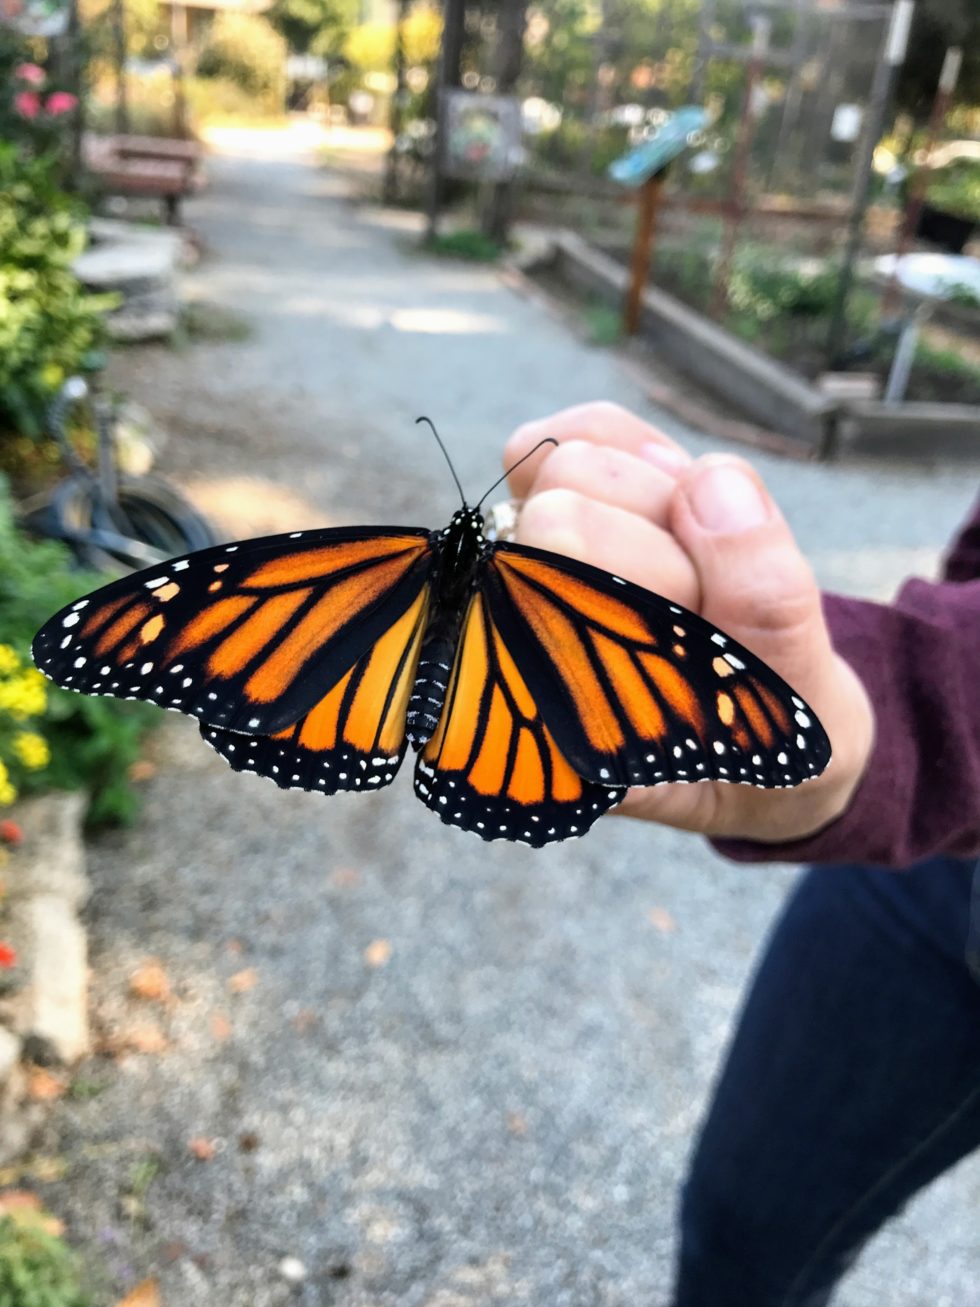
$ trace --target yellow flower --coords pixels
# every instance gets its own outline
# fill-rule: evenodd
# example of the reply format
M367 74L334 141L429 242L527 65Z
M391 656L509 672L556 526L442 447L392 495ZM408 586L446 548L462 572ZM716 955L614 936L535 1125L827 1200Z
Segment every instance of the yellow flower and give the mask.
M20 666L20 660L16 652L10 645L4 644L0 644L0 675L9 675L19 670Z
M17 796L16 790L10 781L9 777L9 773L4 763L0 759L0 806L12 804Z
M0 682L0 711L5 710L17 721L42 714L46 704L46 688L43 676L34 669L27 669L19 676Z
M14 749L24 766L31 770L37 770L46 766L50 759L50 753L46 740L39 733L22 731L15 735L13 743Z
M41 371L41 379L43 384L52 390L59 386L64 378L64 371L62 367L53 363L48 363Z

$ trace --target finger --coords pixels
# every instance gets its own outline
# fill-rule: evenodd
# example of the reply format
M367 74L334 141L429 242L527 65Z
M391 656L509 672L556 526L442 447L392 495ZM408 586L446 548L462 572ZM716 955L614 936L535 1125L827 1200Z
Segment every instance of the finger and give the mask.
M671 524L675 536L694 564L701 582L702 615L766 661L805 697L818 669L826 665L830 648L818 587L791 531L757 474L746 461L726 455L709 455L687 470L672 501Z
M570 489L553 489L535 495L525 503L518 517L517 542L572 557L639 584L689 608L696 608L700 598L696 570L670 533L633 513L600 502Z
M641 459L616 448L572 439L560 445L538 466L527 499L548 490L565 489L637 515L661 527L667 527L671 500L677 484L677 478Z
M614 447L644 459L663 470L677 472L691 462L690 456L667 435L619 405L605 401L596 401L566 409L543 419L527 423L516 430L505 445L504 465L509 468L532 450L545 437L562 443L575 440ZM509 477L511 492L516 498L526 498L534 478L537 460L531 459Z

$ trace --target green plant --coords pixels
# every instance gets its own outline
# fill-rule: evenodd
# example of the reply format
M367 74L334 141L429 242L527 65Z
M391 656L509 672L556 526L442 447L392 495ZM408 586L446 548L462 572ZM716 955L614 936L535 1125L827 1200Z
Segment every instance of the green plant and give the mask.
M980 221L980 162L963 160L935 172L927 184L925 193L928 203L935 208L971 221Z
M22 765L13 774L24 793L47 789L86 790L89 796L88 821L92 825L127 821L135 815L138 803L128 779L128 768L138 759L140 740L158 716L149 706L103 698L77 695L36 680L40 673L30 672L29 651L34 632L51 614L106 580L100 576L75 569L66 550L56 542L34 542L23 535L14 524L9 496L0 480L0 641L18 660L16 689L7 697L15 710L9 733L22 732L38 737L48 754L44 766L29 767L19 746ZM27 745L28 758L39 759L39 741Z
M463 259L475 262L493 262L500 258L503 251L499 244L479 231L472 229L461 229L454 232L436 237L425 245L426 250L438 255Z
M965 308L980 309L980 295L970 286L963 283L957 283L945 286L945 297L949 302Z
M90 1307L91 1300L81 1286L77 1258L52 1229L52 1220L39 1210L19 1207L0 1217L0 1307Z
M259 16L220 10L215 18L206 44L197 59L197 77L229 79L249 95L282 99L284 67L286 49L284 39L267 20Z
M65 376L89 364L102 341L104 314L117 302L113 296L87 294L70 269L87 242L82 209L58 188L54 178L54 164L49 158L24 159L10 143L0 143L0 424L36 439L42 432L45 411Z
M587 306L581 311L587 338L591 344L601 347L609 347L619 342L623 334L623 318L622 311L597 300Z

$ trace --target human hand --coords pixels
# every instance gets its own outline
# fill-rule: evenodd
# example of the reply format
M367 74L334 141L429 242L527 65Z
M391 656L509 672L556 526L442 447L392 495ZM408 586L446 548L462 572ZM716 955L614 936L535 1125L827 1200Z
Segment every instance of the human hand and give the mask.
M718 783L670 784L632 790L617 812L713 836L780 842L804 838L829 824L847 808L870 757L874 733L873 711L861 681L831 645L816 582L787 525L758 475L745 460L724 453L694 460L673 440L615 403L599 402L577 406L520 427L506 444L505 463L509 467L547 436L559 442L512 473L510 491L523 504L517 524L517 542L573 557L633 581L698 613L759 656L808 702L819 717L831 741L833 757L822 776L790 790L766 791L750 786Z

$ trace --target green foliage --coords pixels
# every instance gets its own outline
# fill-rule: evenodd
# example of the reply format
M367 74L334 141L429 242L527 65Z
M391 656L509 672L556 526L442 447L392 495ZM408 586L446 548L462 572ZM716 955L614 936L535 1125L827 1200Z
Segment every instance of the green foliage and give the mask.
M822 268L812 271L803 271L782 265L757 253L735 260L729 287L729 301L736 311L747 312L761 323L782 316L813 318L824 316L831 311L837 290L838 274L836 268Z
M90 363L103 338L103 317L116 298L87 294L71 271L71 264L87 243L83 214L77 203L57 189L51 159L25 160L11 144L0 143L0 423L34 439L42 434L45 410L65 377Z
M91 1307L91 1300L81 1287L78 1264L75 1257L62 1240L44 1228L47 1223L40 1214L35 1214L32 1219L18 1214L16 1218L10 1215L0 1216L0 1307Z
M495 262L503 252L499 244L478 230L472 229L461 229L454 232L438 236L426 244L425 248L434 254L477 262Z
M934 207L967 220L980 221L980 161L962 160L934 172L926 187L926 200Z
M561 171L573 171L585 165L593 175L604 176L609 165L625 151L628 137L627 128L618 126L591 129L576 119L566 118L553 130L541 133L533 139L532 150L538 159Z
M220 11L216 16L206 44L201 51L197 63L197 77L227 79L249 94L260 97L282 97L285 53L284 39L264 17L230 11Z
M45 769L24 777L23 790L56 789L87 790L90 801L88 819L91 824L122 822L133 818L137 804L127 776L128 768L138 758L140 739L159 716L155 710L146 705L74 694L50 685L43 717L31 723L47 743L50 759ZM57 542L28 540L14 525L9 497L0 481L0 640L27 662L31 641L38 628L57 610L106 581L105 577L75 569L67 550Z
M360 6L358 0L275 0L265 15L283 36L291 50L301 53L309 52L327 57L335 56L341 51L348 32L358 21Z
M588 342L599 347L609 347L618 343L623 337L623 315L621 310L599 301L586 305L582 312L582 317Z

